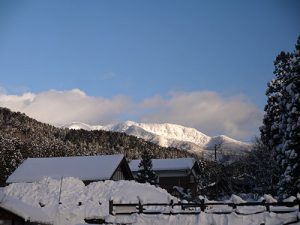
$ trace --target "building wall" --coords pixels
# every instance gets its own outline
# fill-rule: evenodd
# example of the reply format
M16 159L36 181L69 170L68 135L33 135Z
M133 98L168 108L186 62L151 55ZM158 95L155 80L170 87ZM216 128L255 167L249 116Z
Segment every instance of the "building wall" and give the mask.
M189 176L186 176L182 177L159 177L159 181L158 182L159 186L165 189L170 193L174 192L173 191L173 187L176 186L183 187L181 188L187 189L191 189L192 193L195 194L196 194L196 183L192 181L191 177Z
M199 166L195 163L192 169L172 170L154 170L158 177L158 185L162 188L166 189L169 193L174 194L174 188L172 187L177 186L181 187L185 189L190 189L193 195L196 196L197 192L197 180L195 176L200 173ZM133 171L134 178L136 179L138 171Z
M185 177L159 177L158 184L159 182L160 187L161 187L169 191L170 190L172 190L174 186L179 186L184 188L188 188L189 180L187 176L183 176Z
M188 170L167 170L165 171L155 171L156 174L160 177L184 177L188 176L188 175L190 171Z
M112 180L117 181L122 180L126 180L124 171L122 170L121 166L119 166L112 177Z
M129 166L125 158L123 158L123 159L114 173L111 178L111 180L117 181L120 180L133 180L134 178Z

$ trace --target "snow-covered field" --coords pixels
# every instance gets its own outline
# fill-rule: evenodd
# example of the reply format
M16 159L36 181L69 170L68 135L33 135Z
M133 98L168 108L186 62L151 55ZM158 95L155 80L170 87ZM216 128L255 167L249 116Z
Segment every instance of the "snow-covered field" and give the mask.
M73 178L64 178L62 184L60 180L56 180L49 178L45 178L40 181L33 183L19 183L11 184L2 190L6 196L12 197L39 209L47 215L54 223L54 225L68 225L85 224L84 219L100 218L114 224L123 223L141 225L169 225L183 225L187 224L196 225L251 225L263 223L273 225L295 221L298 215L298 211L292 213L282 214L269 213L264 211L261 206L253 207L240 207L237 212L241 212L247 214L257 212L257 214L251 215L239 215L234 212L220 215L212 214L212 212L233 210L227 206L210 208L205 213L201 213L197 215L154 215L134 214L130 216L113 216L109 215L109 200L119 203L138 203L139 200L144 203L168 203L172 199L177 203L177 199L169 194L165 190L146 184L140 184L133 181L110 181L90 183L87 187L79 179ZM232 196L229 202L239 203L243 200L236 196ZM275 200L266 195L265 198L268 202ZM2 202L6 200L1 196ZM294 197L289 200L294 200Z

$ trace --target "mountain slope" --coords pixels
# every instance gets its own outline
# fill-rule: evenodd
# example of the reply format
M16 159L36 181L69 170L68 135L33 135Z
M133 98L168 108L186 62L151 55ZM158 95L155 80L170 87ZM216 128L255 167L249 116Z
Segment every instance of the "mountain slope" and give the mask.
M110 154L114 154L121 153L125 155L127 159L132 159L139 158L144 149L148 151L156 158L166 158L187 157L192 155L174 148L165 148L136 137L128 135L124 133L115 132L100 130L89 131L85 130L73 130L58 128L38 121L28 117L24 114L10 111L9 109L0 107L0 186L4 183L7 176L25 159L29 157L48 157L71 156L89 155Z
M138 123L130 121L120 123L103 126L99 125L97 126L93 126L78 122L63 126L72 129L101 130L120 132L126 133L126 134L138 137L151 142L159 145L163 147L172 147L177 148L183 150L191 151L199 154L206 153L210 152L216 148L223 151L223 153L240 154L244 152L249 150L251 146L249 144L239 141L233 139L223 135L212 137L206 135L193 128L190 128L179 125L166 123L162 124L148 123Z

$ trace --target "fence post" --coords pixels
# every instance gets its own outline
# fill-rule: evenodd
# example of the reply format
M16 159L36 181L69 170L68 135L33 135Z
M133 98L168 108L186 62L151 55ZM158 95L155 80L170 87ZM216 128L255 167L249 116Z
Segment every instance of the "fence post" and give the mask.
M298 198L296 199L298 203L298 216L300 214L300 199ZM297 221L299 221L300 220L300 216L297 217Z
M113 200L111 200L113 199L109 200L109 214L112 215L113 215Z
M143 207L140 200L139 201L138 205L139 207L138 206L139 213L143 213Z
M181 201L179 201L180 207L181 205L181 210L184 210L184 207Z
M170 201L171 211L170 209L170 214L173 214L174 200L172 198Z
M201 199L200 202L200 207L202 212L204 212L206 207L205 206L205 202L204 204L205 200L203 199Z
M235 211L237 207L237 206L234 202L232 205L232 207Z
M270 212L270 206L267 202L266 204L266 208L267 212Z
M269 212L270 212L270 206L268 202L267 204L265 198L262 202L262 204L266 207L266 211Z

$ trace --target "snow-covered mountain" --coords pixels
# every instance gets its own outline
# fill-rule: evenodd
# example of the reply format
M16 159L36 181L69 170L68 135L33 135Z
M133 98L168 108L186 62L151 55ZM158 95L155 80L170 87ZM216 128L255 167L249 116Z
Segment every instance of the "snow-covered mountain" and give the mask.
M240 154L250 149L250 144L244 142L238 141L224 135L217 136L213 137L208 136L193 128L185 127L180 125L165 123L161 124L155 123L138 123L131 121L124 122L103 126L99 125L94 126L86 124L79 122L74 122L63 127L73 129L98 130L102 130L118 132L123 132L129 135L132 135L154 143L164 147L175 147L179 149L184 150L192 151L199 154L208 154L214 151L215 147L220 151L227 154Z

